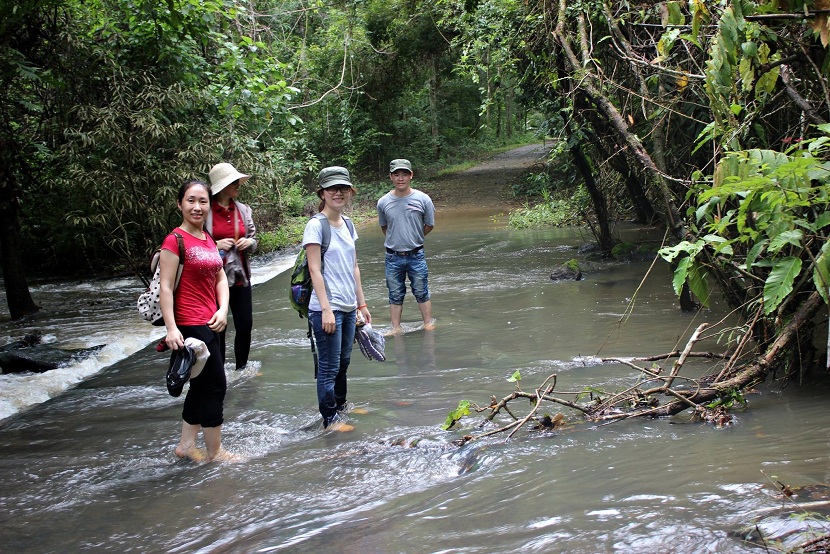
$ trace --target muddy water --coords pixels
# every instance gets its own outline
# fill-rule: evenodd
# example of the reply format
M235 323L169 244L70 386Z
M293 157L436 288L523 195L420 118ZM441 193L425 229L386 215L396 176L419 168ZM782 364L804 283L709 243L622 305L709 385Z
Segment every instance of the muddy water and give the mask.
M642 284L649 262L594 267L582 281L555 283L547 278L551 268L575 256L575 248L588 240L577 230L508 231L501 218L477 211L441 213L427 247L437 331L417 331L417 312L409 297L403 311L407 334L387 340L387 362L368 362L356 352L350 372L349 400L367 413L352 413L353 433L322 433L316 426L315 392L305 327L287 303L285 273L255 287L254 367L239 374L229 370L224 446L248 459L244 463L198 465L176 461L171 452L177 438L181 400L168 397L163 385L164 359L147 346L56 397L5 420L0 428L0 542L8 552L333 552L337 553L458 552L762 552L732 533L762 510L779 506L772 480L798 485L824 484L830 477L830 412L826 408L826 382L779 390L778 383L767 384L749 397L750 409L737 413L737 424L723 429L688 422L686 418L624 422L603 426L587 425L565 410L569 425L560 433L541 435L522 432L508 442L500 436L456 448L451 441L478 430L473 416L448 433L439 429L450 410L462 399L484 404L515 389L506 379L520 369L522 387L531 390L552 373L558 374L557 395L580 391L587 386L616 389L632 385L638 376L624 365L601 363L599 358L661 353L682 347L696 325L721 319L722 305L697 316L678 312L666 268L658 264ZM388 325L380 233L374 228L361 231L359 253L368 302L379 329ZM786 519L771 515L763 520L766 534L784 533ZM628 238L647 235L627 228ZM717 348L713 340L698 349Z

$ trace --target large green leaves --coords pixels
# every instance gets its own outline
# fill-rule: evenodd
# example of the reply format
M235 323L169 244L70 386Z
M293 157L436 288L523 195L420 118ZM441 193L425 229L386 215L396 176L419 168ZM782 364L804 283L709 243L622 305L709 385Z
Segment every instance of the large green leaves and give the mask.
M680 295L684 284L688 283L691 290L704 306L708 306L710 298L710 289L706 278L707 272L698 257L710 242L704 238L695 242L683 241L674 246L663 248L658 252L663 259L671 263L679 256L673 278L673 287L676 294ZM723 243L718 237L706 237L710 239L714 238L716 243Z
M786 298L793 291L793 283L795 279L801 271L802 263L801 259L794 257L788 257L776 262L765 282L764 289L764 312L768 314L774 311Z
M826 301L830 295L830 257L824 232L830 221L826 208L830 199L830 171L822 159L828 143L827 136L822 136L785 152L758 149L728 153L718 164L711 180L701 184L696 191L697 206L693 211L699 231L704 236L695 242L685 241L659 252L670 263L683 253L676 265L673 286L678 295L686 282L697 296L708 294L705 277L708 265L715 261L731 271L730 264L741 271L734 279L743 281L747 293L759 279L764 289L756 294L763 297L765 313L770 314L787 301L794 292L797 283L803 288L803 281L811 282ZM812 267L812 279L798 279L805 266Z
M830 243L825 242L821 249L820 254L816 260L816 265L813 274L813 281L817 291L819 292L826 303L830 304L830 289L830 261Z

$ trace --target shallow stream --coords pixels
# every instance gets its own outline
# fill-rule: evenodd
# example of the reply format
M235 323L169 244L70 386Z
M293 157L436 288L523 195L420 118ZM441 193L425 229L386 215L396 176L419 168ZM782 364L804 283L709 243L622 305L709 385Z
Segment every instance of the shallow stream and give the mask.
M355 350L349 374L349 400L366 413L352 413L353 433L320 432L306 325L287 304L286 292L288 257L258 269L252 368L234 373L229 362L224 447L247 458L243 463L199 465L174 459L182 400L167 396L163 379L167 359L152 348L161 332L142 323L133 310L137 284L41 285L38 297L60 299L64 314L36 322L55 343L80 347L108 343L98 356L53 375L2 376L0 441L0 543L6 552L331 552L335 553L512 552L765 552L734 533L762 511L782 506L774 481L815 486L830 479L830 415L825 381L780 389L778 381L760 387L731 426L719 429L682 418L626 421L602 426L583 424L574 413L561 409L569 424L558 433L520 433L508 442L500 435L459 448L452 441L478 431L479 417L465 418L457 430L442 431L440 425L461 399L485 405L515 389L507 379L519 369L522 387L530 391L556 372L558 393L592 386L617 390L635 383L638 374L620 363L601 363L600 358L659 354L683 347L695 326L723 318L723 305L693 316L679 312L666 266L648 262L594 266L579 282L551 282L548 273L589 240L580 230L510 231L501 219L483 211L441 213L426 246L437 331L417 331L417 310L410 295L403 308L407 334L387 339L387 362L369 362ZM359 256L368 303L378 328L388 327L381 233L375 227L360 230ZM768 536L783 535L790 519L766 517ZM627 239L650 238L648 232L627 227ZM9 337L26 329L5 327ZM718 349L713 340L698 349Z

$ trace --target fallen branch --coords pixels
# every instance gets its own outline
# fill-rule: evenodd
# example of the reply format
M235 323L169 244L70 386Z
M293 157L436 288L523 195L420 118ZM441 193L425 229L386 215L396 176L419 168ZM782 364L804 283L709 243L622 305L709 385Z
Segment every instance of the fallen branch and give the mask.
M635 417L663 417L676 415L691 408L692 418L719 426L731 423L732 417L728 412L733 403L746 403L741 392L765 380L769 372L782 362L781 357L790 350L793 341L797 340L799 329L813 318L824 305L820 295L813 293L801 306L767 350L752 361L736 368L731 367L748 343L751 328L757 321L756 317L732 354L696 353L691 350L709 324L698 325L683 351L636 359L652 361L677 357L668 376L659 375L661 371L638 366L629 359L606 358L602 361L622 364L638 371L637 382L615 394L607 394L592 387L575 393L576 399L572 401L552 395L557 385L557 374L550 374L534 392L524 392L519 385L521 378L517 370L511 380L516 382L516 390L500 400L493 396L490 405L485 408L476 406L476 412L490 411L484 421L495 423L499 414L506 413L512 420L496 428L477 435L466 435L455 443L460 444L503 433L510 439L530 422L537 424L536 429L552 431L560 428L567 421L563 414L538 416L543 402L559 405L580 413L584 421L601 422L605 424ZM690 378L680 375L686 361L693 356L728 360L725 369L697 378ZM519 416L517 410L511 410L511 403L519 399L530 402L531 407L525 416ZM446 430L470 412L461 407L451 414ZM591 402L579 402L582 396L591 396Z

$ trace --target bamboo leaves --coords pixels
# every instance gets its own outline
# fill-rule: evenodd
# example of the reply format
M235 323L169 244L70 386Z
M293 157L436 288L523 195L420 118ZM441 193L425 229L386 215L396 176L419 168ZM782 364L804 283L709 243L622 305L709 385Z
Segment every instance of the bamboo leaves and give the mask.
M780 68L778 62L781 58L780 50L777 46L777 35L769 29L747 18L760 9L750 2L734 1L720 13L717 33L710 42L709 59L706 63L704 90L709 98L714 122L698 137L701 141L720 137L721 144L731 150L740 150L742 138L752 134L752 126L748 125L762 110L766 100L779 82ZM700 8L695 2L691 9L695 14Z

